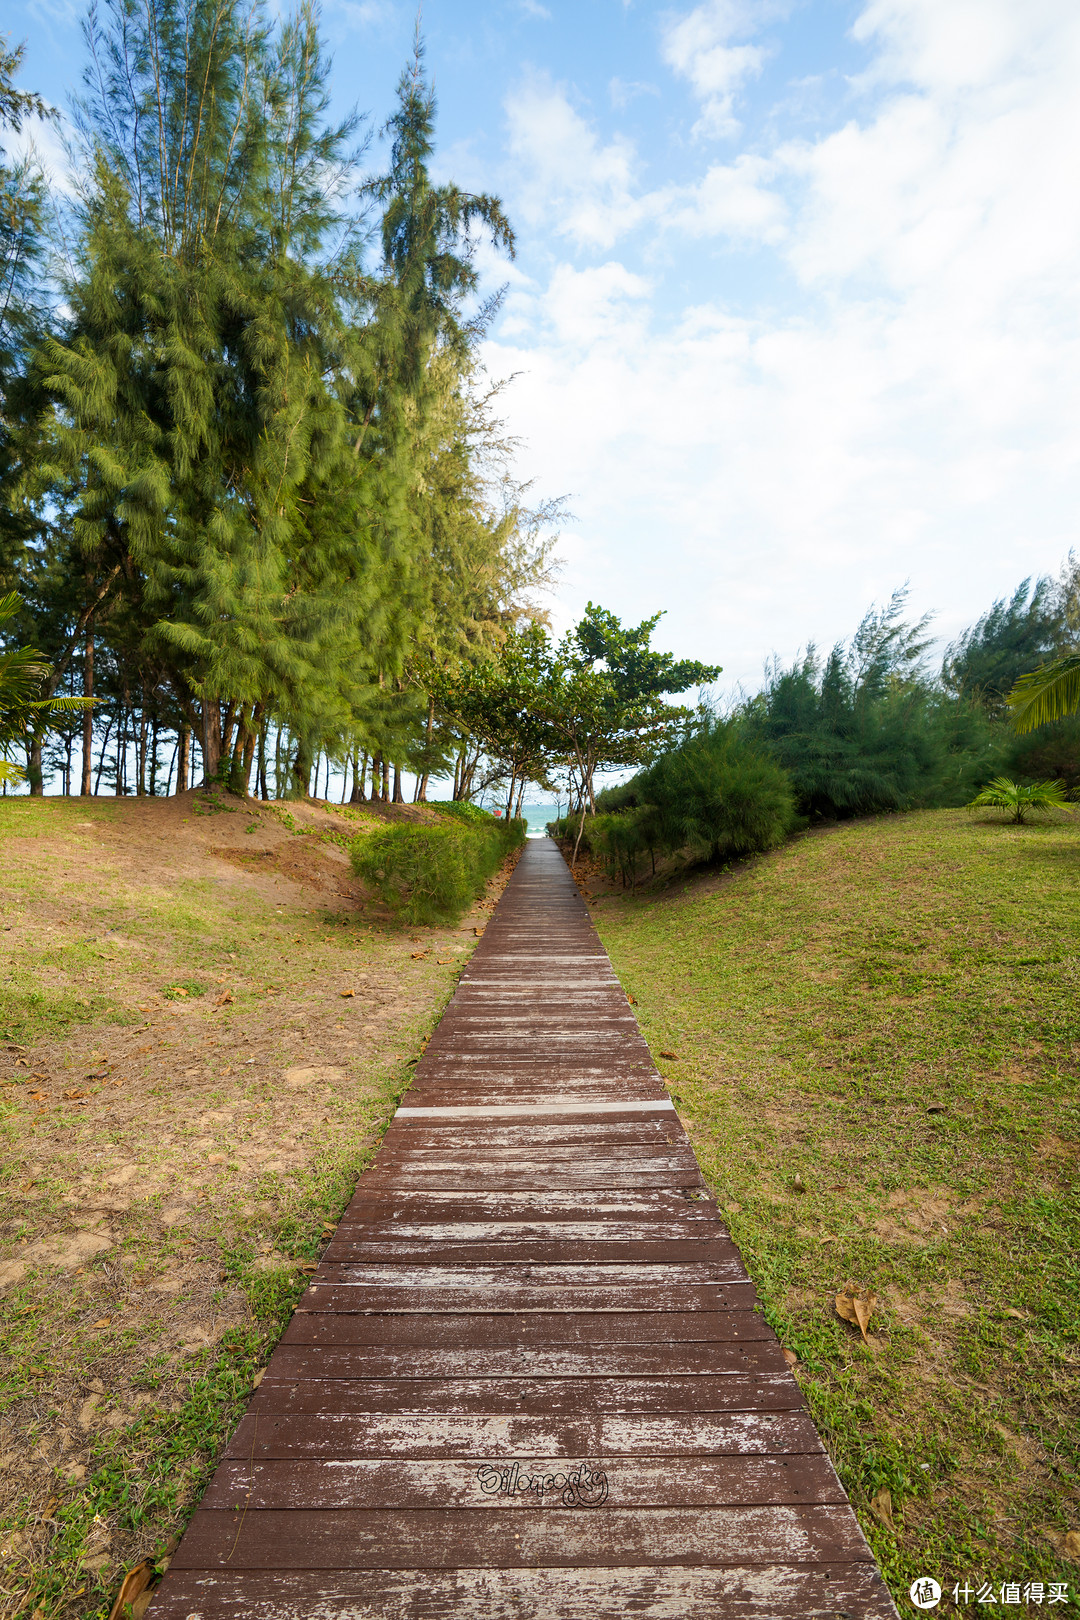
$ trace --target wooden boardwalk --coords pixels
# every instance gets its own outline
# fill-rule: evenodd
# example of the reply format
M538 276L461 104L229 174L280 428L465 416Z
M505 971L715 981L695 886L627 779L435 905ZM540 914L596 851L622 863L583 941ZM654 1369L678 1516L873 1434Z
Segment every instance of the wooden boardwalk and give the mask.
M555 844L529 843L379 1151L334 1236L150 1608L151 1620L566 1620L644 1617L895 1620L896 1611L715 1205L589 917Z

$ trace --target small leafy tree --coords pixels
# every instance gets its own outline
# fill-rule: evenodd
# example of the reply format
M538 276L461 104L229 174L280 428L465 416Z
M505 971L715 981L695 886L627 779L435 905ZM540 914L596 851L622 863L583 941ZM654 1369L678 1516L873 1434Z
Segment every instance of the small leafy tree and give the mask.
M1020 784L1002 775L991 781L970 803L969 808L995 808L1009 812L1012 824L1023 824L1030 813L1048 813L1057 809L1070 810L1062 783L1049 781L1031 784Z

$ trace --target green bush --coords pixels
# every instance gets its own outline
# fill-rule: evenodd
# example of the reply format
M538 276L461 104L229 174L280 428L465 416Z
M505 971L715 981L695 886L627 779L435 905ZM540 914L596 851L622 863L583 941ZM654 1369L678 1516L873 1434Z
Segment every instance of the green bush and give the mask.
M442 814L471 825L491 825L496 819L491 812L469 801L431 801L428 806Z
M354 872L405 922L411 925L455 922L478 896L505 856L525 840L525 821L502 822L487 816L482 822L454 817L447 826L413 822L395 824L378 833L353 840L349 847Z
M686 852L716 862L776 847L798 823L793 788L786 772L765 750L754 746L737 723L712 720L638 776L633 783L640 808L636 813L645 847ZM642 813L652 806L652 816Z

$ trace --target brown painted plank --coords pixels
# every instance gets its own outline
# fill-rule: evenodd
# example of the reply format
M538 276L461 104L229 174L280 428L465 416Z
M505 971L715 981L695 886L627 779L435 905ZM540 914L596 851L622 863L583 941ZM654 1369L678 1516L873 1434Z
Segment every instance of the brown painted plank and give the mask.
M773 1339L773 1334L760 1313L750 1309L713 1312L538 1313L534 1315L445 1313L401 1314L342 1314L335 1309L324 1312L298 1311L291 1320L281 1341L285 1344L439 1346L481 1342L489 1347L581 1344L593 1346L643 1343L653 1341L673 1344L696 1341L741 1342Z
M472 1281L467 1271L460 1280L421 1290L407 1286L338 1282L328 1277L324 1283L321 1271L296 1308L298 1312L378 1313L523 1313L547 1315L552 1312L598 1314L640 1312L644 1316L698 1311L708 1313L727 1309L750 1310L757 1299L752 1283L735 1281L708 1285L671 1283L663 1279L638 1287L577 1286L553 1292L552 1288L502 1282L498 1287Z
M261 1394L235 1431L226 1448L226 1456L241 1459L308 1458L353 1456L476 1457L560 1455L582 1458L595 1455L748 1456L820 1454L824 1448L806 1412L753 1412L650 1414L574 1413L568 1416L546 1412L497 1414L486 1411L453 1414L447 1411L432 1414L323 1412L290 1408L274 1413Z
M837 1620L837 1616L857 1616L859 1620L896 1620L896 1611L872 1561L831 1564L710 1567L436 1570L427 1569L260 1572L172 1572L154 1603L153 1620L265 1620L445 1620L450 1614L474 1620L566 1620L580 1615L597 1620L690 1620Z
M222 1567L238 1569L446 1567L519 1567L648 1563L654 1565L820 1563L864 1556L865 1543L849 1510L842 1507L778 1505L767 1507L618 1509L605 1506L553 1513L500 1513L446 1509L410 1510L263 1511L257 1512L203 1510L195 1516L172 1562L177 1570Z
M359 1378L291 1380L279 1378L275 1356L260 1387L256 1407L273 1413L327 1411L353 1414L367 1412L464 1413L474 1412L575 1414L596 1411L644 1413L799 1410L803 1403L791 1374L717 1375L701 1374L667 1378L543 1378L371 1379Z
M561 1345L490 1347L479 1330L473 1343L459 1348L397 1347L289 1343L281 1345L274 1359L274 1374L278 1379L432 1379L534 1377L608 1379L783 1374L788 1368L775 1338L741 1343L670 1343L565 1346Z
M256 1461L234 1457L221 1466L203 1499L204 1506L217 1509L288 1510L395 1508L401 1510L435 1507L504 1510L565 1511L566 1501L577 1506L574 1474L584 1465L586 1492L618 1507L723 1506L845 1502L845 1496L825 1455L717 1457L537 1457L512 1458L500 1451L466 1458L444 1459L362 1458Z

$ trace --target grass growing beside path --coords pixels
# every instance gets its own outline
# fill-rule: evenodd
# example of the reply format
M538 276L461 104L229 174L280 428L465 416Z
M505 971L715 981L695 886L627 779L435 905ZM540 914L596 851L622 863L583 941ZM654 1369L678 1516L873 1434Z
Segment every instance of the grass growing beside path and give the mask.
M365 1163L472 946L483 912L454 929L401 931L358 897L342 840L382 820L293 806L287 811L192 795L166 801L0 800L0 1195L0 1615L49 1620L103 1620L125 1567L166 1553L183 1525Z
M731 876L701 880L667 896L606 896L593 913L614 962L782 1343L798 1357L797 1376L903 1613L915 1616L906 1591L915 1575L936 1576L952 1612L952 1587L993 1582L995 1605L969 1598L960 1612L999 1612L1001 1582L1068 1582L1073 1609L1080 1586L1080 825L1012 827L945 811L882 819L811 835ZM848 1284L878 1297L867 1344L836 1315L834 1296Z

